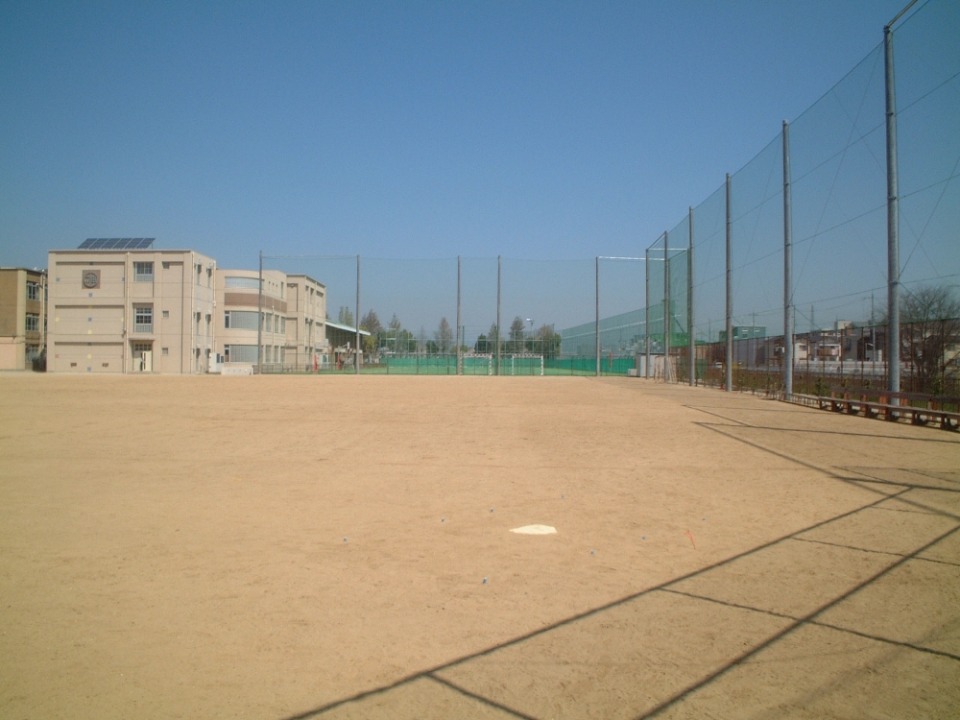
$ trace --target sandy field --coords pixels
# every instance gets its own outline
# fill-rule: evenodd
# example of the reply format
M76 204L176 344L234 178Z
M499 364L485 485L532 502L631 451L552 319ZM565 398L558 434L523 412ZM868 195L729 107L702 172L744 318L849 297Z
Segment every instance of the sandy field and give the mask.
M852 417L740 395L627 378L66 376L0 374L0 718L538 718L957 718L960 710L960 434ZM508 530L533 523L554 526L556 535L518 535Z

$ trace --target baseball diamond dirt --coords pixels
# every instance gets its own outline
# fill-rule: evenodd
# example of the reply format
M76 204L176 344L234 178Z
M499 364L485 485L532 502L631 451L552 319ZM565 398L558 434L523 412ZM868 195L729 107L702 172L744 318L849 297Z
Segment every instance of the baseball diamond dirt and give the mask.
M628 378L74 376L0 374L0 718L448 718L957 717L960 713L960 433L834 414L747 396ZM509 531L529 524L553 527L557 533L529 535Z

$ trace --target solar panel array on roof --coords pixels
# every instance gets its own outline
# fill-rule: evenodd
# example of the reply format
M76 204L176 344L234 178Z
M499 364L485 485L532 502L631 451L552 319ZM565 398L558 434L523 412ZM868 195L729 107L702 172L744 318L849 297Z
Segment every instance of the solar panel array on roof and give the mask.
M155 238L88 238L77 249L107 249L116 250L147 249L151 248Z

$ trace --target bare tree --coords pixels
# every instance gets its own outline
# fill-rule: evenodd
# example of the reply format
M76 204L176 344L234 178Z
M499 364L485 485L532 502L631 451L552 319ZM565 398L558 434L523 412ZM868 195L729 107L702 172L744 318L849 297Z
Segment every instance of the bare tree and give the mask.
M434 334L434 338L437 348L440 353L448 353L453 347L454 340L453 335L453 331L447 319L444 316L441 320L437 330Z
M500 341L499 328L496 323L492 323L487 334L487 348L486 352L493 354L497 354L498 341Z
M937 394L944 392L946 377L950 371L956 369L959 361L955 346L960 342L960 302L954 294L953 287L944 285L927 285L904 292L901 297L901 353L903 361L909 363L921 391Z
M518 315L512 323L510 329L510 341L515 353L523 352L524 332L524 322Z

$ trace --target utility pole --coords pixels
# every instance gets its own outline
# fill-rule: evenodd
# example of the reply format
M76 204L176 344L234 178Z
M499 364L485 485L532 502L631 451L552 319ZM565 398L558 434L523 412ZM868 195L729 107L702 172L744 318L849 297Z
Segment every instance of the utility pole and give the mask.
M732 284L732 247L731 218L731 177L727 172L725 186L726 210L726 227L725 244L726 260L725 265L726 273L726 349L725 358L726 362L725 375L725 388L726 392L732 392L733 374L732 368L733 362L733 330L732 323L733 307Z
M791 313L793 301L792 274L792 203L789 134L789 123L784 119L782 132L783 152L783 194L784 236L784 360L783 374L785 400L789 400L793 393L794 336L795 322L795 307Z

